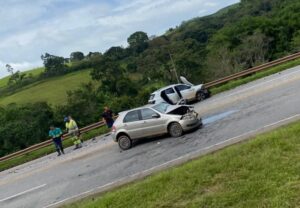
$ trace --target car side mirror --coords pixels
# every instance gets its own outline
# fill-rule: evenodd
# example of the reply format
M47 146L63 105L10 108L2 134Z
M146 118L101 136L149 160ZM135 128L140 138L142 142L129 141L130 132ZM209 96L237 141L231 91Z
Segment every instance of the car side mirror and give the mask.
M158 114L154 114L153 113L152 118L160 118L160 115Z

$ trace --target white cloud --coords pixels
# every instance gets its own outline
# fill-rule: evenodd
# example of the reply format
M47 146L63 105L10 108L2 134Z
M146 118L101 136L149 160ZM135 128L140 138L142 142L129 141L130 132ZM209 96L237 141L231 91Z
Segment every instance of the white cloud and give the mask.
M219 4L216 2L206 2L205 1L204 6L213 7L217 6Z
M36 68L41 66L42 64L42 62L41 61L33 62L29 62L13 63L4 63L4 62L0 60L0 77L4 77L9 75L9 74L6 69L6 64L8 64L17 71L18 70L23 71L27 71L25 70Z

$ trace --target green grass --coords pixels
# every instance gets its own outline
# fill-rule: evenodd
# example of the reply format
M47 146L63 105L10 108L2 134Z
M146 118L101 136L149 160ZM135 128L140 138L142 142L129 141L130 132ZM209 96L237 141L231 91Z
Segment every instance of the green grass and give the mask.
M235 145L192 161L185 164L148 177L146 179L124 186L116 190L102 194L94 195L75 203L63 206L69 208L139 208L165 208L169 207L196 208L204 207L225 208L227 207L238 208L268 207L273 208L296 207L300 207L300 123L298 122L258 136L247 142Z
M82 70L84 71L79 71L62 76L58 77L55 77L38 82L27 86L20 91L12 95L0 98L0 105L6 105L12 103L22 104L27 103L32 103L41 101L45 101L51 104L55 105L64 104L67 98L66 92L79 88L82 83L86 83L91 81L90 75L90 70Z
M34 77L39 75L44 71L44 67L40 67L40 68L33 69L28 71L22 72L25 74L32 74L33 77L34 75ZM6 77L0 79L0 88L6 87L9 80L10 76L6 76Z
M54 146L52 145L40 149L23 155L0 163L0 172L2 171L16 166L33 160L47 155L52 153L55 152ZM97 129L96 129L86 133L82 134L82 140L85 141L91 139L108 132L109 131L108 128L104 127L102 127ZM69 139L68 139L63 142L63 145L65 148L73 145L72 141Z
M274 74L293 67L300 65L300 59L296 59L287 63L282 64L263 71L259 72L256 73L247 77L234 80L216 87L211 88L210 90L214 96L215 93L216 94L232 89L239 86L253 81L270 75Z

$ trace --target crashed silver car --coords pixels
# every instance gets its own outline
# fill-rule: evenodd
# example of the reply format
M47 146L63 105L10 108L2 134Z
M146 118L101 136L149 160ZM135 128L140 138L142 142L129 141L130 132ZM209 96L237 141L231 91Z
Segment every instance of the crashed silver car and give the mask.
M170 104L186 104L187 102L194 101L201 101L209 97L210 97L210 93L208 89L207 90L203 84L198 85L194 85L186 80L184 77L180 77L181 80L183 84L178 84L170 85L166 87L160 89L152 93L148 101L149 104L156 104L162 102L166 102Z
M119 146L122 150L126 150L132 147L132 141L136 139L161 135L169 133L173 137L177 137L181 136L184 132L192 129L199 128L202 124L202 120L194 110L192 106L184 105L171 105L165 102L154 105L150 105L142 107L119 113L119 115L114 124L112 128L112 136L114 141L118 142Z

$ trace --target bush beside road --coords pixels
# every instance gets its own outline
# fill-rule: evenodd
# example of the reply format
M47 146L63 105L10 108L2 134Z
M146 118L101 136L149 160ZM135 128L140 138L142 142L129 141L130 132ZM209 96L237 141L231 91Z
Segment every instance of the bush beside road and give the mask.
M239 86L256 80L273 74L278 73L287 69L300 65L300 59L298 59L282 64L279 65L263 71L258 72L252 75L248 76L244 78L233 80L229 82L216 87L212 87L210 90L212 94L213 95L232 89Z
M149 177L144 180L127 185L117 190L103 194L95 195L69 205L62 206L69 208L85 207L90 208L95 207L99 208L104 207L156 207L250 207L296 207L300 205L300 176L299 178L300 164L299 160L300 152L300 123L297 122L278 129L271 132L260 135L253 139L244 143L232 146L212 154L202 157L198 159Z

